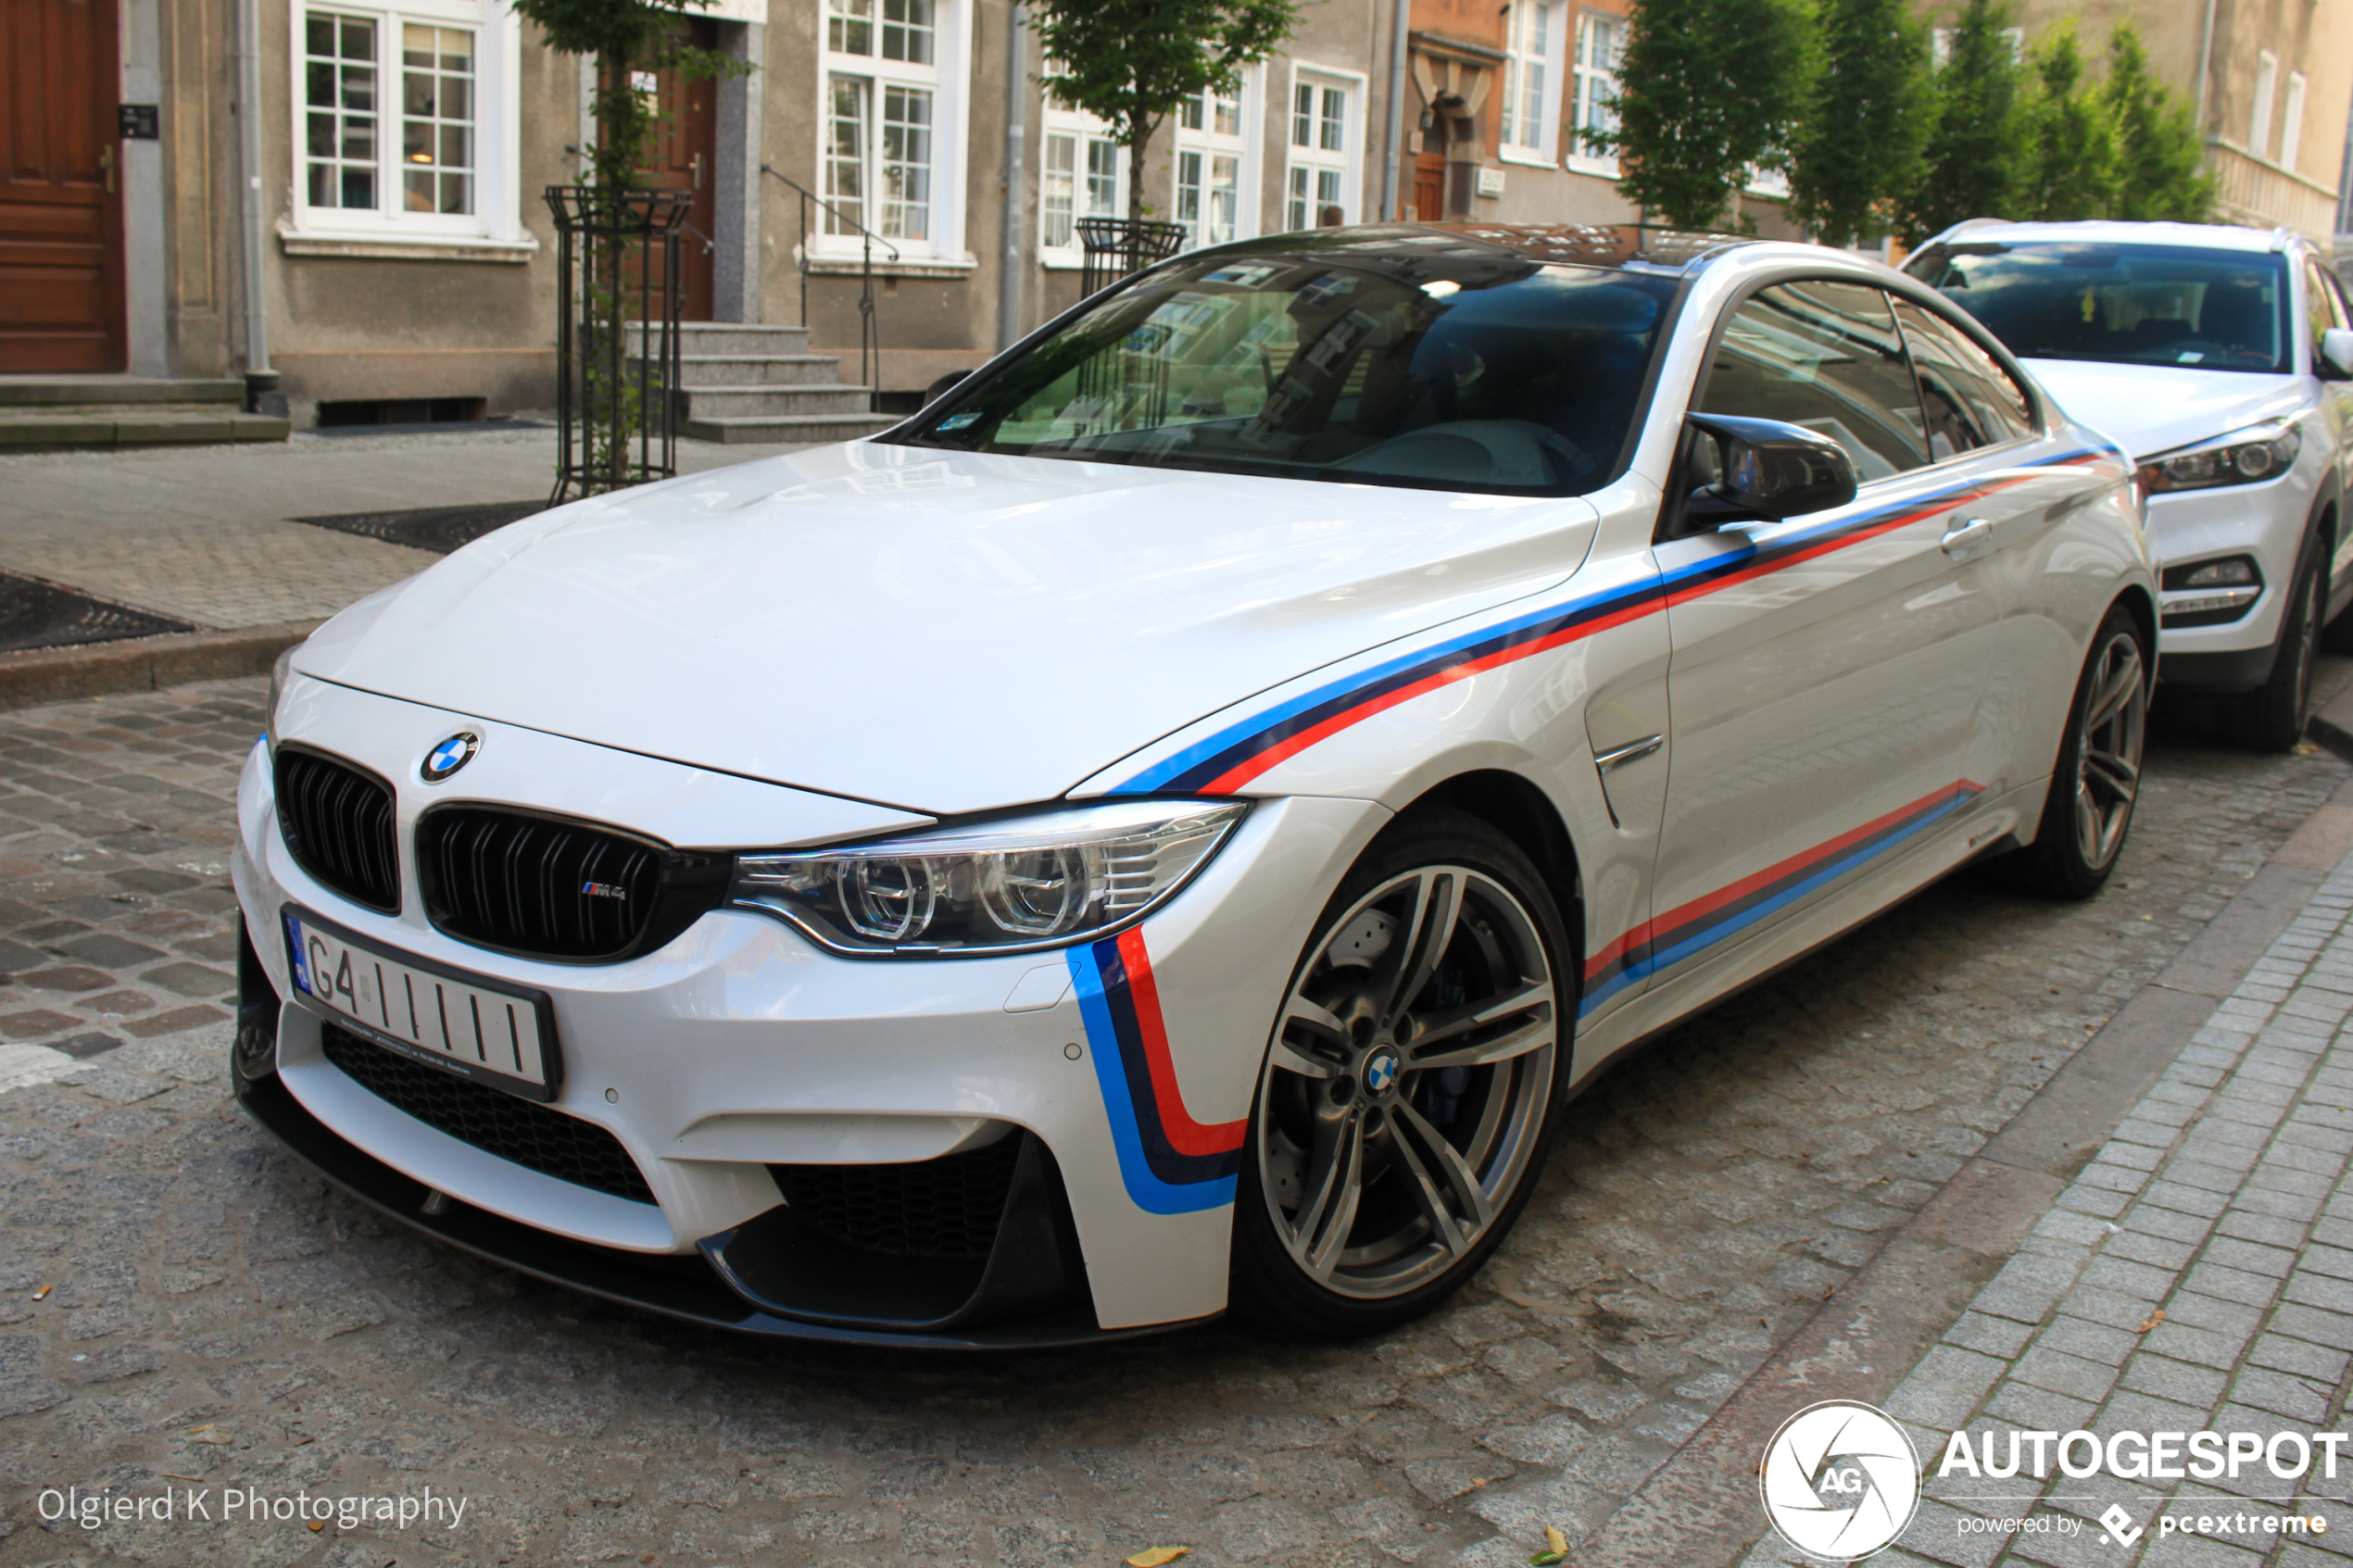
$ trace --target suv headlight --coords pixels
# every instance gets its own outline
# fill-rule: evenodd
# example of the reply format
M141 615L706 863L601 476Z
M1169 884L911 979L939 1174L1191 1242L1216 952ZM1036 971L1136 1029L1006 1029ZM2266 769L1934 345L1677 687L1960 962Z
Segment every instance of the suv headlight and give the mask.
M2254 483L2276 477L2293 463L2300 449L2300 430L2287 420L2275 420L2140 464L2135 476L2145 495Z
M936 956L1032 950L1070 945L1128 925L1177 891L1202 866L1249 809L1241 802L1139 800L1065 809L1000 822L812 851L738 855L728 904L783 918L827 948L845 953Z

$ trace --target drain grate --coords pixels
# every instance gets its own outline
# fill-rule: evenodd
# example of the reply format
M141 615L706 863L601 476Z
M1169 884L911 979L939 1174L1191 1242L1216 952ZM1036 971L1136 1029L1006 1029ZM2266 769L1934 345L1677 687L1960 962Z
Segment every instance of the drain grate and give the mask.
M545 499L296 518L292 521L441 554L449 553L495 530L547 508Z
M114 604L30 579L0 572L0 652L51 648L194 631L194 624Z

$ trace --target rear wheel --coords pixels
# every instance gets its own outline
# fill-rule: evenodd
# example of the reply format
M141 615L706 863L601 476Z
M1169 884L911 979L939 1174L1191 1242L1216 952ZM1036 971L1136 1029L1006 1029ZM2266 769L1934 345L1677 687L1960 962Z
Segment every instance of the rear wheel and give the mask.
M2290 750L2303 739L2324 612L2324 572L2317 551L2299 569L2286 609L2270 679L2232 708L2233 724L2242 744L2268 753Z
M1295 1332L1339 1337L1378 1332L1424 1313L1467 1280L1513 1224L1541 1169L1574 1015L1574 989L1562 977L1567 943L1544 884L1524 854L1486 822L1455 811L1435 811L1397 824L1370 848L1327 907L1294 975L1257 1088L1235 1219L1234 1290L1237 1311Z
M2129 833L2141 775L2150 684L2150 661L2142 627L2125 606L2112 607L2095 638L2079 682L2035 841L2012 860L2020 882L2030 891L2053 898L2082 899L2098 891L2111 872Z

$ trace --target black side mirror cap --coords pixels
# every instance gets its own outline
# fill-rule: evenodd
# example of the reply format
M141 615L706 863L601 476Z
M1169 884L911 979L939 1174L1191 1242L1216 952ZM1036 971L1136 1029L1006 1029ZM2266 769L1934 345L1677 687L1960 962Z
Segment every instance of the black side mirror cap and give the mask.
M1692 495L1688 516L1702 527L1734 519L1777 521L1843 506L1855 499L1858 480L1850 456L1838 443L1808 428L1785 421L1734 416L1689 413L1686 424L1722 444L1721 481Z

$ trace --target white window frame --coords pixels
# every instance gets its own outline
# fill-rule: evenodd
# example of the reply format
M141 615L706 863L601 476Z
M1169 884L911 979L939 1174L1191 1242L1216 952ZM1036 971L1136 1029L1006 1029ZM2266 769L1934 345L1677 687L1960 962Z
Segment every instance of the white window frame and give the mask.
M536 250L520 219L520 26L516 15L498 0L398 0L397 5L290 0L291 185L288 218L279 226L283 240L384 245L463 246ZM401 165L403 93L401 50L404 25L409 23L467 29L474 34L473 121L473 213L462 215L408 211L403 204ZM308 143L307 19L312 14L362 19L375 22L377 33L377 205L371 209L313 206L309 199Z
M2308 89L2307 78L2301 71L2290 71L2287 80L2280 148L2276 161L2282 167L2295 170L2299 151Z
M934 59L927 65L887 59L882 56L883 5L875 0L870 35L874 54L835 53L831 46L830 7L817 0L818 47L814 54L816 187L824 194L830 153L832 85L837 77L862 80L866 102L863 194L856 221L882 236L882 120L887 89L896 86L932 94L930 185L925 240L891 237L876 242L876 261L888 264L879 246L887 243L904 261L972 263L964 244L974 0L934 0ZM807 244L812 258L849 260L863 257L865 239L857 232L828 233L828 215L822 209L813 214Z
M1073 219L1089 216L1079 194L1085 188L1088 167L1087 153L1089 142L1111 142L1113 127L1094 115L1058 105L1049 92L1040 117L1038 154L1038 238L1039 265L1050 270L1071 270L1084 267L1084 251L1074 231L1066 246L1048 244L1046 197L1045 194L1050 144L1054 138L1069 136L1075 144ZM1126 150L1114 144L1115 175L1114 207L1109 216L1125 219L1129 199L1130 162ZM1057 73L1057 62L1047 60L1044 71L1049 77Z
M2259 158L2269 160L2271 155L2271 135L2275 102L2278 65L2277 56L2269 49L2259 52L2249 124L2248 150Z
M1198 152L1203 159L1203 194L1205 209L1210 187L1209 174L1214 157L1229 156L1237 159L1235 240L1255 237L1259 232L1261 157L1254 151L1262 146L1265 73L1262 65L1242 67L1237 95L1239 132L1228 136L1214 131L1214 115L1205 109L1202 126L1197 130L1185 127L1181 107L1167 121L1173 132L1165 192L1169 217L1182 222L1179 194L1183 156ZM1202 245L1226 242L1207 237L1207 213L1204 209Z
M1498 89L1504 95L1497 107L1497 157L1502 161L1553 169L1558 161L1564 80L1568 67L1567 41L1575 10L1569 0L1515 0L1506 19L1507 57L1499 74ZM1517 115L1520 75L1533 60L1544 72L1537 138L1532 142L1504 140L1503 127ZM1529 19L1541 4L1550 14L1541 57L1533 52Z
M1604 98L1614 98L1617 89L1617 69L1625 41L1627 17L1594 7L1579 6L1575 17L1571 38L1572 96L1567 118L1569 125L1562 163L1569 171L1614 179L1621 172L1616 152L1588 149L1583 139L1588 106L1598 107ZM1588 58L1588 39L1603 26L1609 28L1611 37L1605 64ZM1615 112L1602 111L1611 130L1616 126Z
M1277 194L1279 225L1286 230L1291 227L1289 210L1294 169L1307 169L1311 185L1306 227L1315 228L1321 203L1314 188L1320 173L1328 170L1340 174L1340 202L1346 224L1361 222L1364 179L1364 151L1366 139L1368 80L1365 73L1293 60L1278 132L1285 152L1284 184ZM1320 146L1324 92L1334 88L1347 94L1341 122L1343 147L1336 152ZM1294 139L1295 96L1303 85L1318 94L1310 146L1301 147Z

